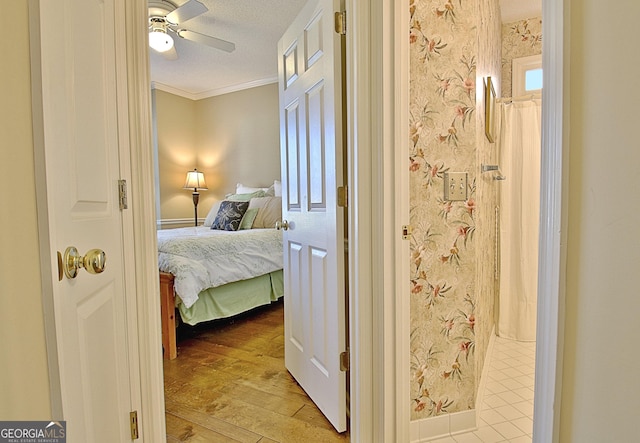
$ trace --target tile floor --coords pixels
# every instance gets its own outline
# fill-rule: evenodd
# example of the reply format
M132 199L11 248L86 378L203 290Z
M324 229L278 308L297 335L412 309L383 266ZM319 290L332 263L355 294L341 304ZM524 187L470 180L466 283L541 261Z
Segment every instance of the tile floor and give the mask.
M439 443L496 443L500 442L523 443L532 443L535 358L535 342L520 342L499 337L495 337L492 351L486 362L488 366L487 378L483 394L479 396L480 417L478 423L478 430L432 441Z

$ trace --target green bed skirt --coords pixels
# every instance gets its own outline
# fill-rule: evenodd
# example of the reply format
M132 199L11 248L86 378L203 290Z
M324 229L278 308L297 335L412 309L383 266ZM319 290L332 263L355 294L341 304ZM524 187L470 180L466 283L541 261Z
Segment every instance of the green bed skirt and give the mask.
M247 280L231 283L218 287L205 290L199 293L197 302L188 309L181 302L177 305L183 322L191 325L195 325L201 322L233 316L262 305L267 305L283 296L284 292L283 271L281 270Z

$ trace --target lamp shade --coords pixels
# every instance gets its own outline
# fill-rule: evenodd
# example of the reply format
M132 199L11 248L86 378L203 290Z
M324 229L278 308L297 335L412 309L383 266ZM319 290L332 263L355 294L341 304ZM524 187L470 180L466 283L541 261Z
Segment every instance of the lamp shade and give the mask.
M208 189L205 182L204 175L202 172L198 172L195 168L194 170L187 173L186 181L184 187L185 189L204 190Z

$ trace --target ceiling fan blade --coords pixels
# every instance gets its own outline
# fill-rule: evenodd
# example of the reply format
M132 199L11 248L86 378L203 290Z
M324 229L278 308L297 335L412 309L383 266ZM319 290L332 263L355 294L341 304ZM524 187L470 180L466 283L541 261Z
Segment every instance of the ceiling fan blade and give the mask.
M205 5L196 0L190 0L184 4L173 11L166 16L167 21L172 24L179 24L189 20L209 10Z
M179 58L175 46L172 47L172 48L164 52L160 52L159 54L165 59L171 61L177 60Z
M199 43L224 51L229 53L235 51L235 44L231 42L220 39L196 32L183 29L177 31L178 36Z

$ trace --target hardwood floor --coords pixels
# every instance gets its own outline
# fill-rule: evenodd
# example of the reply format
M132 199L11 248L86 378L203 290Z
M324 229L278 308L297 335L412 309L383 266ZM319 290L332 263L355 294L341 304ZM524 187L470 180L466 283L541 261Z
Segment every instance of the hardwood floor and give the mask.
M338 434L284 367L284 340L283 303L281 301L229 320L222 320L179 330L177 360L164 360L167 442L258 442L262 443L279 442L283 443L308 442L349 442L348 433Z

